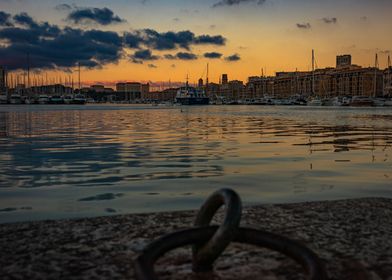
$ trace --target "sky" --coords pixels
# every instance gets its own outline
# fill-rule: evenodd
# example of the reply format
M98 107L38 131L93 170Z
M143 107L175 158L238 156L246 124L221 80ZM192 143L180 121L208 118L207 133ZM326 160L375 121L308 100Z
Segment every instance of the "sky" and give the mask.
M315 50L317 67L334 67L337 54L353 54L353 63L364 66L374 65L375 53L379 55L380 67L386 67L388 55L392 48L392 37L390 33L392 26L392 17L388 14L392 9L392 1L386 0L177 0L88 0L84 1L48 0L0 0L0 64L11 70L26 69L28 64L38 77L43 75L64 80L68 77L77 77L77 64L81 64L81 75L84 84L101 83L111 85L119 81L182 82L188 74L191 83L206 77L206 67L209 63L209 81L218 82L221 73L227 73L230 80L235 79L246 81L248 77L264 74L273 75L279 71L309 70L311 66L311 50Z

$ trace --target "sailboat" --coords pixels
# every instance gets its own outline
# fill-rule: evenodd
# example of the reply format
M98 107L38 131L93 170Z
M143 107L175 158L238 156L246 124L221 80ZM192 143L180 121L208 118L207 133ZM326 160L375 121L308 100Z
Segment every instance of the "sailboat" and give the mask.
M310 106L322 106L322 100L318 97L315 96L315 57L314 50L312 50L312 79L311 94L311 98L308 102L307 105Z
M87 101L85 97L81 92L81 74L80 63L78 63L78 69L79 89L79 93L75 95L72 101L70 102L73 104L83 105L86 104Z

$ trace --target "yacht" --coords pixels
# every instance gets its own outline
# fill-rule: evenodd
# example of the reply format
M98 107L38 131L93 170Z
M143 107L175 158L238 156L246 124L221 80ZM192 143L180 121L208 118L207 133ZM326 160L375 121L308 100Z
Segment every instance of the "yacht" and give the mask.
M46 95L40 95L38 99L38 104L48 104L50 100L48 96Z
M10 99L10 104L22 104L22 99L20 94L11 94Z
M307 103L308 106L322 106L323 104L322 105L322 100L319 98L314 98L310 100Z
M392 106L392 99L387 99L384 104L384 106Z
M360 107L373 106L374 106L374 102L370 97L364 96L354 96L351 101L350 104L350 106Z
M0 93L0 104L7 104L8 102L8 98L6 93Z
M76 94L71 103L71 104L75 104L82 105L86 104L86 100L87 101L84 95L82 94Z
M53 95L55 96L51 96L49 100L49 104L64 104L64 100L61 96L57 95Z
M73 100L73 97L69 95L66 95L62 97L65 104L71 104Z

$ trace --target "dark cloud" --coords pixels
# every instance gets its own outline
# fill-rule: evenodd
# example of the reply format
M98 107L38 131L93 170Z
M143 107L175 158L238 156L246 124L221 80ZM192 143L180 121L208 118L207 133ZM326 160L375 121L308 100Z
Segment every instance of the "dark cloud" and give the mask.
M33 18L28 15L28 14L24 12L19 14L18 14L13 17L14 21L19 24L22 25L28 26L32 28L37 27L38 25L33 19Z
M267 1L265 0L221 0L213 5L214 8L224 6L230 6L239 5L245 3L251 3L249 2L257 3L257 5L261 5L265 3Z
M195 38L195 44L207 44L220 45L224 45L225 43L225 39L223 36L219 35L215 36L205 35L201 35Z
M337 19L336 17L328 18L330 17L326 17L322 18L322 21L327 24L335 24L337 23Z
M238 54L234 54L225 58L226 61L234 62L235 61L239 61L241 59L239 55Z
M13 26L13 24L11 22L11 14L5 13L7 12L0 11L0 26Z
M162 58L172 60L196 60L198 56L190 52L191 46L204 45L225 45L226 39L220 35L196 35L188 30L177 32L170 31L161 33L151 29L144 29L120 34L116 32L91 29L87 30L68 26L62 27L45 22L38 22L26 13L21 13L14 16L6 13L1 13L3 25L0 25L0 38L8 43L0 46L0 65L6 65L11 70L26 68L27 54L29 54L32 69L57 69L68 70L78 63L85 67L92 68L99 68L108 63L116 63L126 56L125 51L130 48L136 50L130 57L134 63L141 63ZM151 54L155 51L172 50L184 49L189 51L184 52L178 52L173 55L166 55L162 57ZM220 57L219 53L212 52L204 55L209 58Z
M66 4L60 4L56 6L55 9L59 11L68 11L73 9L74 8L70 5Z
M149 50L147 49L145 50L139 50L134 53L131 57L133 62L137 63L141 63L144 61L156 60L160 58L159 57L154 55L151 54L153 53Z
M120 23L125 21L118 16L114 15L113 11L107 8L77 8L69 13L67 20L71 21L75 23L87 23L92 22L97 23L103 25L108 25L116 23Z
M182 52L178 52L180 53L176 53L178 54L176 55L178 59L185 60L193 60L197 59L197 55L196 55L192 53Z
M192 53L186 52L179 52L175 55L169 54L164 55L164 58L171 60L177 59L182 60L196 60L198 56Z
M297 28L302 29L311 29L311 24L309 23L298 23L296 24Z
M218 59L222 57L222 54L217 52L208 52L204 54L204 57L207 58L214 59Z
M32 68L44 68L48 69L59 68L67 68L75 66L79 61L82 66L91 68L96 67L101 67L103 64L116 62L121 58L123 50L122 38L117 33L108 31L92 30L85 31L68 27L63 28L44 22L37 22L28 15L24 13L14 16L14 20L21 26L8 27L0 29L0 38L6 39L10 44L0 47L0 64L4 64L10 69L22 69L26 67L26 55L29 53Z
M212 36L210 35L203 35L197 36L192 32L188 30L184 31L176 32L171 31L167 32L160 33L152 29L145 29L141 30L136 30L132 32L129 32L124 35L124 40L128 47L133 48L140 48L142 45L151 49L160 50L172 50L176 49L181 48L189 50L191 45L205 45L209 44L216 45L225 45L226 40L223 36L219 35Z

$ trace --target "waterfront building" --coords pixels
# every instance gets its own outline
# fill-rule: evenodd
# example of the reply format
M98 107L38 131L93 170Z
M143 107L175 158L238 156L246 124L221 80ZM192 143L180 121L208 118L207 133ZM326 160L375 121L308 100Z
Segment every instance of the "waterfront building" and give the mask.
M310 71L278 72L275 77L250 77L247 86L248 98L252 97L257 98L267 95L279 98L286 98L291 96L298 95L305 97L321 97L326 98L340 96L358 96L379 97L384 96L384 72L374 67L363 68L359 66L351 64L351 55L337 56L337 68L332 68L316 69L314 72Z
M128 82L124 83L117 83L116 86L117 96L118 96L120 100L127 101L132 101L139 100L142 98L142 94L148 93L149 91L149 84L143 84L136 82Z
M6 90L7 86L7 74L6 69L0 66L0 92L2 92Z
M228 75L226 74L222 74L221 83L223 85L227 84L228 82Z
M74 90L70 87L60 84L52 84L54 85L49 85L35 86L31 87L29 91L34 97L38 97L41 94L50 95L48 96L55 95L72 95Z
M142 98L143 102L148 103L170 102L174 102L177 94L178 88L169 88L162 91L155 91L149 92L151 91L146 91L142 93Z
M352 65L352 61L351 63L352 58L351 55L347 55L347 54L345 55L338 55L336 58L336 68L349 66Z
M388 67L384 72L384 96L392 97L392 67Z

